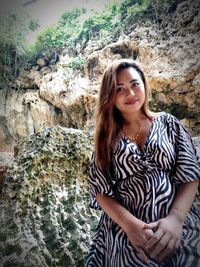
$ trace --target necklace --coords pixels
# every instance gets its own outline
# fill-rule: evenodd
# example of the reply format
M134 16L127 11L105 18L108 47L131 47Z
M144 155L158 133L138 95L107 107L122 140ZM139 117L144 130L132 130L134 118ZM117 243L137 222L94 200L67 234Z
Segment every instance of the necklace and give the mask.
M141 124L142 126L142 121L141 121L137 132L135 136L134 137L132 136L126 135L123 129L123 135L127 137L128 139L132 141L136 141L138 138L140 134Z

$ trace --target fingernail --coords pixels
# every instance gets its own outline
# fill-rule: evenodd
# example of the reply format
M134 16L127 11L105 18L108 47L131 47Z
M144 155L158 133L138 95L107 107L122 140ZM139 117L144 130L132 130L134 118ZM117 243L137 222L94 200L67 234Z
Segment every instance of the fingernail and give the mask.
M150 254L150 257L154 259L157 259L157 256Z

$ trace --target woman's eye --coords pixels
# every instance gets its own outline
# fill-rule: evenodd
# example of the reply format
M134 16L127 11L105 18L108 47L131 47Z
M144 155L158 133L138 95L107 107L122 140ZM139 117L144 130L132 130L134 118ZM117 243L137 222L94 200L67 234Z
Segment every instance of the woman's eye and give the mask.
M140 84L137 82L136 82L132 84L132 87L138 87Z
M123 87L117 87L117 92L121 92L125 89Z

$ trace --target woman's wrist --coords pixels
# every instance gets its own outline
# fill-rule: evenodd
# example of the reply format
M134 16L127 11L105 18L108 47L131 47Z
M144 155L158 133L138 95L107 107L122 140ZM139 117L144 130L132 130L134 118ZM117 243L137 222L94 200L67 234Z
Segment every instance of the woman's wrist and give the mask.
M120 212L118 217L117 224L125 231L123 232L129 233L129 231L133 231L133 227L134 229L135 230L140 230L145 227L143 226L145 225L144 222L143 222L134 216L127 210Z
M179 207L174 206L170 209L173 209L179 211L180 213L186 217L187 216L187 212L183 209Z
M171 208L169 215L173 215L174 216L179 220L179 222L183 224L186 216L187 216L187 213L182 209L178 207L175 207L175 206Z

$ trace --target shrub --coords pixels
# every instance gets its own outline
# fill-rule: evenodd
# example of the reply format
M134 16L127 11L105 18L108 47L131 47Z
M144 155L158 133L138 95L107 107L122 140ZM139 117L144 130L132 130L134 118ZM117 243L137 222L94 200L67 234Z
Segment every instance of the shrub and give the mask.
M10 81L16 77L19 73L20 69L26 66L30 57L30 48L26 40L26 34L31 30L36 30L39 25L36 21L32 21L28 20L28 18L23 15L11 13L9 16L0 18L0 30L1 34L0 45L0 87L2 88L7 85L8 85Z
M78 57L73 58L67 66L70 68L74 69L72 70L78 69L82 70L83 67L85 63L86 62L85 57L81 56L76 56Z

